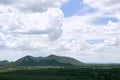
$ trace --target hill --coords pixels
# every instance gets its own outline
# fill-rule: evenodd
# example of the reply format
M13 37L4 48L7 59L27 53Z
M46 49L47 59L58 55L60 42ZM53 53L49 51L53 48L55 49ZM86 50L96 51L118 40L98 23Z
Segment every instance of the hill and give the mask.
M9 62L6 60L2 60L4 61L0 61L0 65L8 64Z
M62 63L69 63L76 66L80 66L84 64L83 63L73 58L61 56L52 55L48 55L50 56L46 57L46 59L54 59Z
M21 58L16 61L15 62L16 65L21 66L78 66L83 65L83 63L77 60L72 58L59 56L54 55L50 55L46 57L40 57L26 56Z

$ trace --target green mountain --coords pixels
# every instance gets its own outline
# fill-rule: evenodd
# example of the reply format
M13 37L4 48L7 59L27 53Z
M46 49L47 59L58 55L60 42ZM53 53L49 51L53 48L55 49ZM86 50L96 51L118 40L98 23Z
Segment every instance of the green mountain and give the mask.
M73 58L61 56L52 55L48 55L50 56L46 57L46 59L54 59L62 63L69 63L76 66L80 66L84 64L83 63Z
M4 61L0 61L0 65L8 64L9 62L6 60L2 60Z
M83 63L75 59L67 57L63 57L54 55L50 55L46 57L38 57L26 56L22 58L18 59L20 60L15 61L15 64L19 66L78 66L83 65Z

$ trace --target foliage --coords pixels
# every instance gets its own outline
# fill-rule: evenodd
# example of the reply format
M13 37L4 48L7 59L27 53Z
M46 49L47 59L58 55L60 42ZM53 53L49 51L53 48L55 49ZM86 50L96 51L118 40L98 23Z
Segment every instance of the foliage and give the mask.
M120 68L112 68L108 69L104 68L48 68L44 69L36 69L32 70L34 69L28 70L17 70L8 72L0 73L0 80L120 80Z
M22 58L21 58L15 62L16 65L21 66L79 66L83 64L84 63L82 63L79 61L75 59L67 57L62 57L54 55L50 55L47 57L38 57L26 56Z

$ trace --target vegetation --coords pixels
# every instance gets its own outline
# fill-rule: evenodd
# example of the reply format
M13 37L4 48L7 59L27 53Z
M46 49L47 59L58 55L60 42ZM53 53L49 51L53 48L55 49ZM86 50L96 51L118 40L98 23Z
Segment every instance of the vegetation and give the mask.
M120 64L85 64L75 59L67 57L63 57L52 55L51 55L47 57L38 57L26 56L14 62L1 61L0 72L0 80L120 80Z
M26 56L22 58L18 59L20 60L15 61L15 64L19 66L79 66L84 64L79 61L75 59L67 57L63 57L54 55L50 55L46 57L38 57Z
M18 70L12 71L1 73L0 74L0 80L120 80L120 68L112 68L108 69L104 68L45 68L43 69L36 69L26 70L28 69L24 70Z

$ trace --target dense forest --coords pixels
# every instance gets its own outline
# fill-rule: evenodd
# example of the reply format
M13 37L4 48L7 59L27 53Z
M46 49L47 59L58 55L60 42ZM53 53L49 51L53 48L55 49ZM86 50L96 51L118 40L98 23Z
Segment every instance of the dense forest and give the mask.
M40 69L36 70L37 69L25 70L18 70L6 72L0 73L0 80L120 80L120 68L100 68L102 69L98 68L48 68L44 69Z

